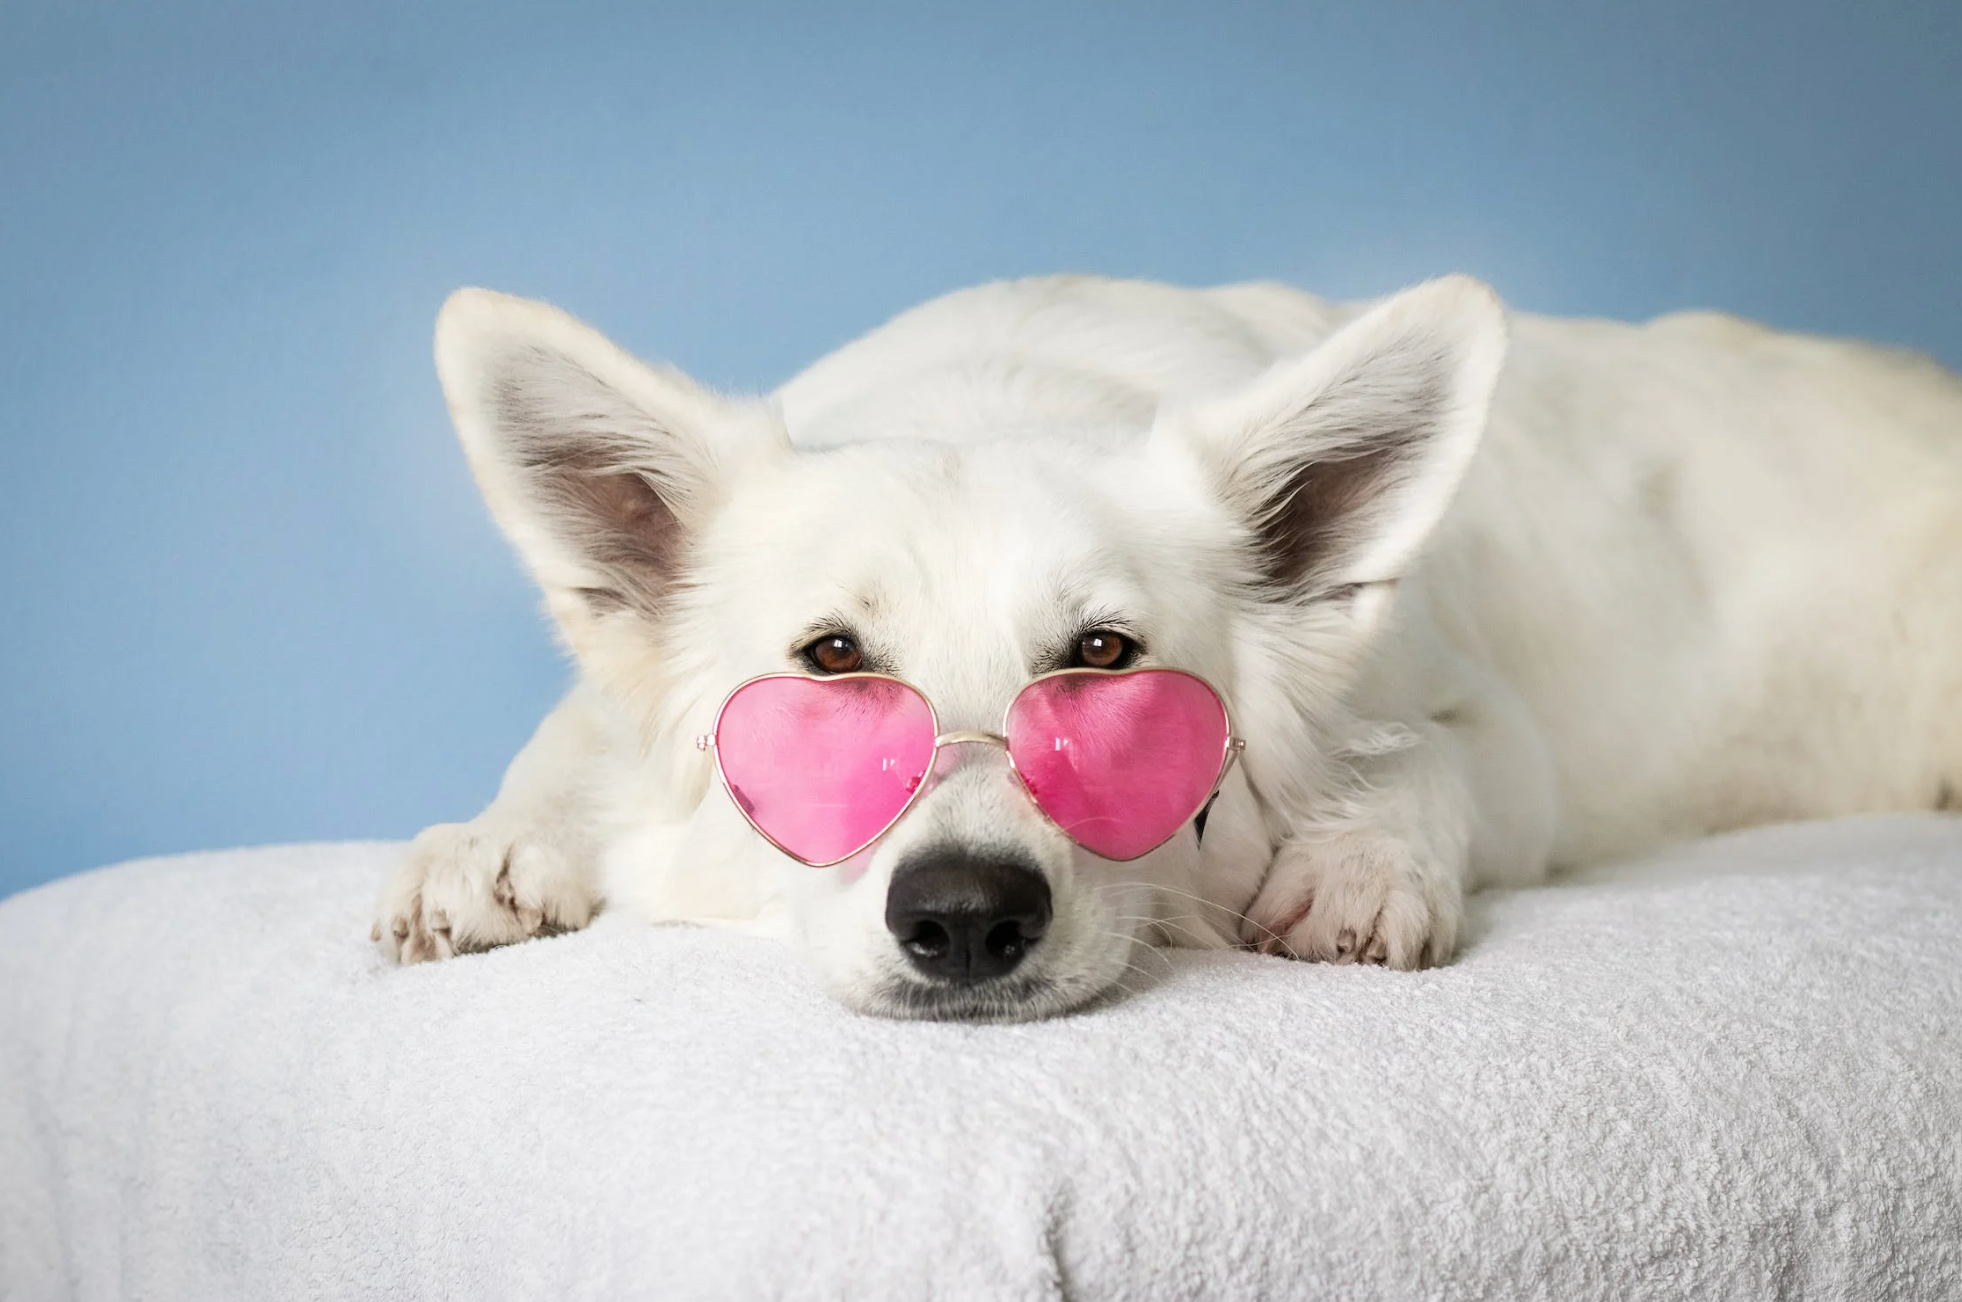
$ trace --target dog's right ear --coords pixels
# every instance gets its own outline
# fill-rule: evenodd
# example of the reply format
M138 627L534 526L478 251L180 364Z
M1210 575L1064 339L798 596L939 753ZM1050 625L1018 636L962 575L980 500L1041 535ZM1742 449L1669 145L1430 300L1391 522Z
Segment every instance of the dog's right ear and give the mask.
M1487 286L1456 275L1417 286L1376 305L1304 356L1280 361L1242 390L1205 404L1162 412L1152 446L1179 455L1181 471L1195 470L1243 521L1255 585L1271 599L1299 602L1350 589L1379 589L1404 575L1451 500L1478 444L1507 346L1503 307Z
M549 607L576 652L595 623L620 613L654 622L661 617L688 559L691 539L720 501L739 465L789 452L781 421L767 404L720 398L676 371L642 363L587 326L549 305L476 288L453 293L439 315L435 340L436 364L456 429L481 490L495 517L544 591Z

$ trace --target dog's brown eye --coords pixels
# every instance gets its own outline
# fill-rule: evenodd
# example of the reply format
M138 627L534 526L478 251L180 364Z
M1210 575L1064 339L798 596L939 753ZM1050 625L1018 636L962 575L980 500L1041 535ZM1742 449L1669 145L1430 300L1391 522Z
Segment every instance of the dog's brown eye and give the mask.
M1121 668L1133 657L1134 645L1129 638L1108 630L1093 630L1080 637L1075 659L1079 666L1100 669Z
M852 673L859 670L863 662L863 655L855 640L846 635L828 635L818 639L805 648L803 655L818 672L828 674Z

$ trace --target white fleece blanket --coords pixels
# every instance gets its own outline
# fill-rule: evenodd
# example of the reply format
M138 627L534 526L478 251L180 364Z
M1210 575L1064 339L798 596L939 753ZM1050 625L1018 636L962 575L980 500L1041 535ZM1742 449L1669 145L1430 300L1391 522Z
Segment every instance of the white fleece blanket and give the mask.
M904 1024L858 1018L829 1003L786 949L724 934L603 919L588 932L408 970L384 966L367 940L370 902L395 846L306 846L146 861L59 883L0 904L0 1295L8 1299L591 1298L1962 1298L1962 821L1922 817L1757 832L1559 886L1478 900L1470 949L1451 968L1413 975L1246 956L1166 954L1131 996L1061 1021L1015 1026Z

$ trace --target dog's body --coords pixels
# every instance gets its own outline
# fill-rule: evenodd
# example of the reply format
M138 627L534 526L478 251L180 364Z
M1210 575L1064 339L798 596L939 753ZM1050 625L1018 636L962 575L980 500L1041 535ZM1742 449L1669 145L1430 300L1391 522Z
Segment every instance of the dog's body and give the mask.
M1378 308L1330 304L1276 284L1194 291L1079 277L990 285L930 302L816 364L765 405L727 403L636 364L549 308L469 292L447 309L438 352L453 411L488 499L539 579L586 677L514 764L497 801L471 824L428 831L383 897L381 932L406 960L582 924L601 902L655 919L719 922L798 936L841 997L876 1012L1034 1016L1081 1002L1118 979L1138 943L1257 944L1301 957L1420 965L1452 952L1464 891L1753 822L1949 805L1962 789L1962 382L1928 361L1862 345L1788 336L1711 314L1673 316L1641 327L1516 316L1502 381L1503 326L1488 296L1467 281L1438 282ZM1121 629L1147 659L1204 673L1226 696L1248 747L1204 827L1131 865L1097 862L1042 824L987 757L962 758L881 844L837 869L788 862L740 821L693 744L728 689L753 674L799 668L798 639L846 629L878 667L918 683L954 728L991 728L1014 689L1090 626ZM880 922L886 893L916 859L952 847L1016 856L1056 892L1056 924L1014 980L948 985L914 974Z

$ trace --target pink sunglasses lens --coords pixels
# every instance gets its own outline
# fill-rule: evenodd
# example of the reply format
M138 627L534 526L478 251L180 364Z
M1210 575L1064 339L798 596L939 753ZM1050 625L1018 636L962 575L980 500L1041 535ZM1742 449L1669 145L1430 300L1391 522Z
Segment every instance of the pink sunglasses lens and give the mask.
M935 736L932 710L919 692L897 681L877 678L821 680L771 676L738 688L725 704L716 724L716 752L727 790L757 830L795 858L816 866L843 860L870 844L902 811L932 763Z
M1010 754L1038 804L1070 836L1093 853L1116 861L1138 857L1166 840L1199 812L1220 776L1229 736L1225 709L1216 693L1202 680L1177 670L1143 670L1123 675L1067 674L1041 679L1027 686L1011 705L1007 731Z

